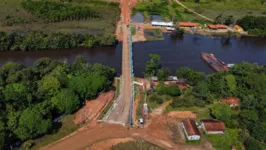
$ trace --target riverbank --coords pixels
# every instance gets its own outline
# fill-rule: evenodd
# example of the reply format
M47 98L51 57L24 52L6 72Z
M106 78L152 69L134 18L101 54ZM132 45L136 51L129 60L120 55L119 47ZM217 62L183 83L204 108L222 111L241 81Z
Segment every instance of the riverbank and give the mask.
M115 36L113 34L115 33L116 25L119 19L120 14L119 3L99 1L87 2L63 2L58 0L43 2L45 1L19 1L11 0L7 2L0 2L1 7L0 20L0 51L23 51L55 49L67 48L86 47L109 46L113 46L116 42ZM66 13L60 15L63 9Z
M218 31L206 29L199 29L193 30L190 28L180 28L183 29L185 33L190 34L198 34L206 36L206 35L209 36L252 36L250 35L246 32L239 32L232 30L226 30Z

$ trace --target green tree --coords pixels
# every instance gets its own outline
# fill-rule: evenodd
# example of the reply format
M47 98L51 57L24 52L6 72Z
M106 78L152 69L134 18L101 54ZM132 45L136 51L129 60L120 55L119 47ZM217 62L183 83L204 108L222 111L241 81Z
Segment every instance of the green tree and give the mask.
M226 83L231 93L234 94L236 90L237 85L235 84L237 84L236 80L234 76L230 74L231 75L226 75L225 77Z
M18 83L13 83L15 84L8 84L3 91L3 94L6 101L13 106L18 109L23 108L28 104L30 103L28 102L27 101L28 91L26 86L22 84Z
M80 102L77 95L71 90L67 89L62 89L56 96L51 99L53 100L51 100L54 106L58 111L58 112L62 113L66 113L67 114L71 113L76 110L79 106Z
M24 140L34 138L45 133L52 127L52 123L50 119L48 118L44 118L47 116L43 116L37 108L38 107L29 107L23 111L19 119L19 123L17 129L14 130L14 133L22 140Z
M46 76L42 78L43 79L38 82L38 94L43 98L50 98L56 95L58 92L60 88L60 83L57 78L50 76Z
M180 67L176 72L176 74L178 78L182 78L186 80L189 83L187 84L193 85L197 85L197 83L203 80L204 80L204 74L200 72L198 72L194 70L190 69L186 67Z
M146 66L146 73L148 76L152 76L156 75L161 66L160 61L161 59L159 55L157 54L151 54L149 55L150 59L147 63Z
M0 121L0 149L3 149L5 145L5 137L6 139L5 127L4 122Z
M211 115L213 115L216 119L226 122L230 121L232 115L232 111L229 105L224 103L217 103L216 105L215 103L211 109Z
M157 77L158 75L158 80L161 81L165 81L167 78L171 73L172 72L168 69L160 69L158 72Z
M249 137L244 143L246 150L263 150L263 148L260 142L259 142L253 138L251 137Z
M91 66L88 62L85 57L81 56L77 56L71 67L72 71L75 75L81 75L86 73L91 70L91 68L90 70Z

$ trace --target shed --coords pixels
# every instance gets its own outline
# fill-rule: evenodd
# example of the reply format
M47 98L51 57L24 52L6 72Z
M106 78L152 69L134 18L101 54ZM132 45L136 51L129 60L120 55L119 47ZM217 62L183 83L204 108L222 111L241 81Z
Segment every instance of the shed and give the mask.
M203 130L204 130L206 134L224 134L225 130L225 124L221 121L214 119L202 119L201 121Z
M201 135L199 129L197 127L196 123L194 119L186 118L188 119L184 119L182 122L182 126L184 130L186 137L189 140L200 140Z

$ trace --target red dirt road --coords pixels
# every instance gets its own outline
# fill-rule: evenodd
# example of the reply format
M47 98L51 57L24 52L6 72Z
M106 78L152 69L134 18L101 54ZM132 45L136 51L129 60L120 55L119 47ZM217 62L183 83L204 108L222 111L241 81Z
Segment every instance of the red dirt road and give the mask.
M115 93L114 91L110 91L106 93L104 93L98 96L99 97L93 100L87 101L85 106L79 110L76 114L74 122L75 124L79 124L85 122L90 122L97 119L99 116L112 100L113 100Z

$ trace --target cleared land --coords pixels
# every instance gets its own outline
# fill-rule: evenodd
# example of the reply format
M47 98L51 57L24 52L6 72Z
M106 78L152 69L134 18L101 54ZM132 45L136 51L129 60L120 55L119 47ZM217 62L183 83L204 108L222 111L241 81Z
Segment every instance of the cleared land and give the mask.
M215 19L219 14L223 13L227 15L233 15L236 20L246 15L266 16L266 3L262 4L260 0L244 0L246 1L238 0L215 1L213 0L200 0L198 4L193 0L178 0L183 4L190 9L198 13L211 19ZM145 18L146 22L150 21L149 15L158 15L162 16L166 20L172 20L172 19L176 20L189 21L203 23L209 23L209 21L198 16L194 14L187 9L184 8L175 2L175 0L169 1L157 0L151 1L145 0L138 3L136 7L134 8L134 12L142 12Z
M236 19L240 18L246 15L264 15L265 17L266 7L266 3L262 4L260 0L234 0L219 1L207 0L200 0L200 2L196 4L194 0L181 0L182 3L186 6L201 14L214 19L216 17L221 13L233 15Z
M76 5L87 6L91 9L103 15L103 19L92 19L76 21L66 21L54 23L45 23L44 21L29 13L20 6L20 0L2 0L0 3L0 31L4 31L9 32L17 30L26 31L39 30L47 32L47 31L56 32L77 33L81 33L86 34L84 33L96 34L100 33L104 31L114 33L116 26L116 22L118 21L120 12L119 8L119 4L116 4L102 1L97 1L91 2L93 1L78 3L73 2L70 4ZM31 23L27 23L10 26L2 26L3 22L7 16L20 17ZM53 1L60 2L60 0L50 0Z

